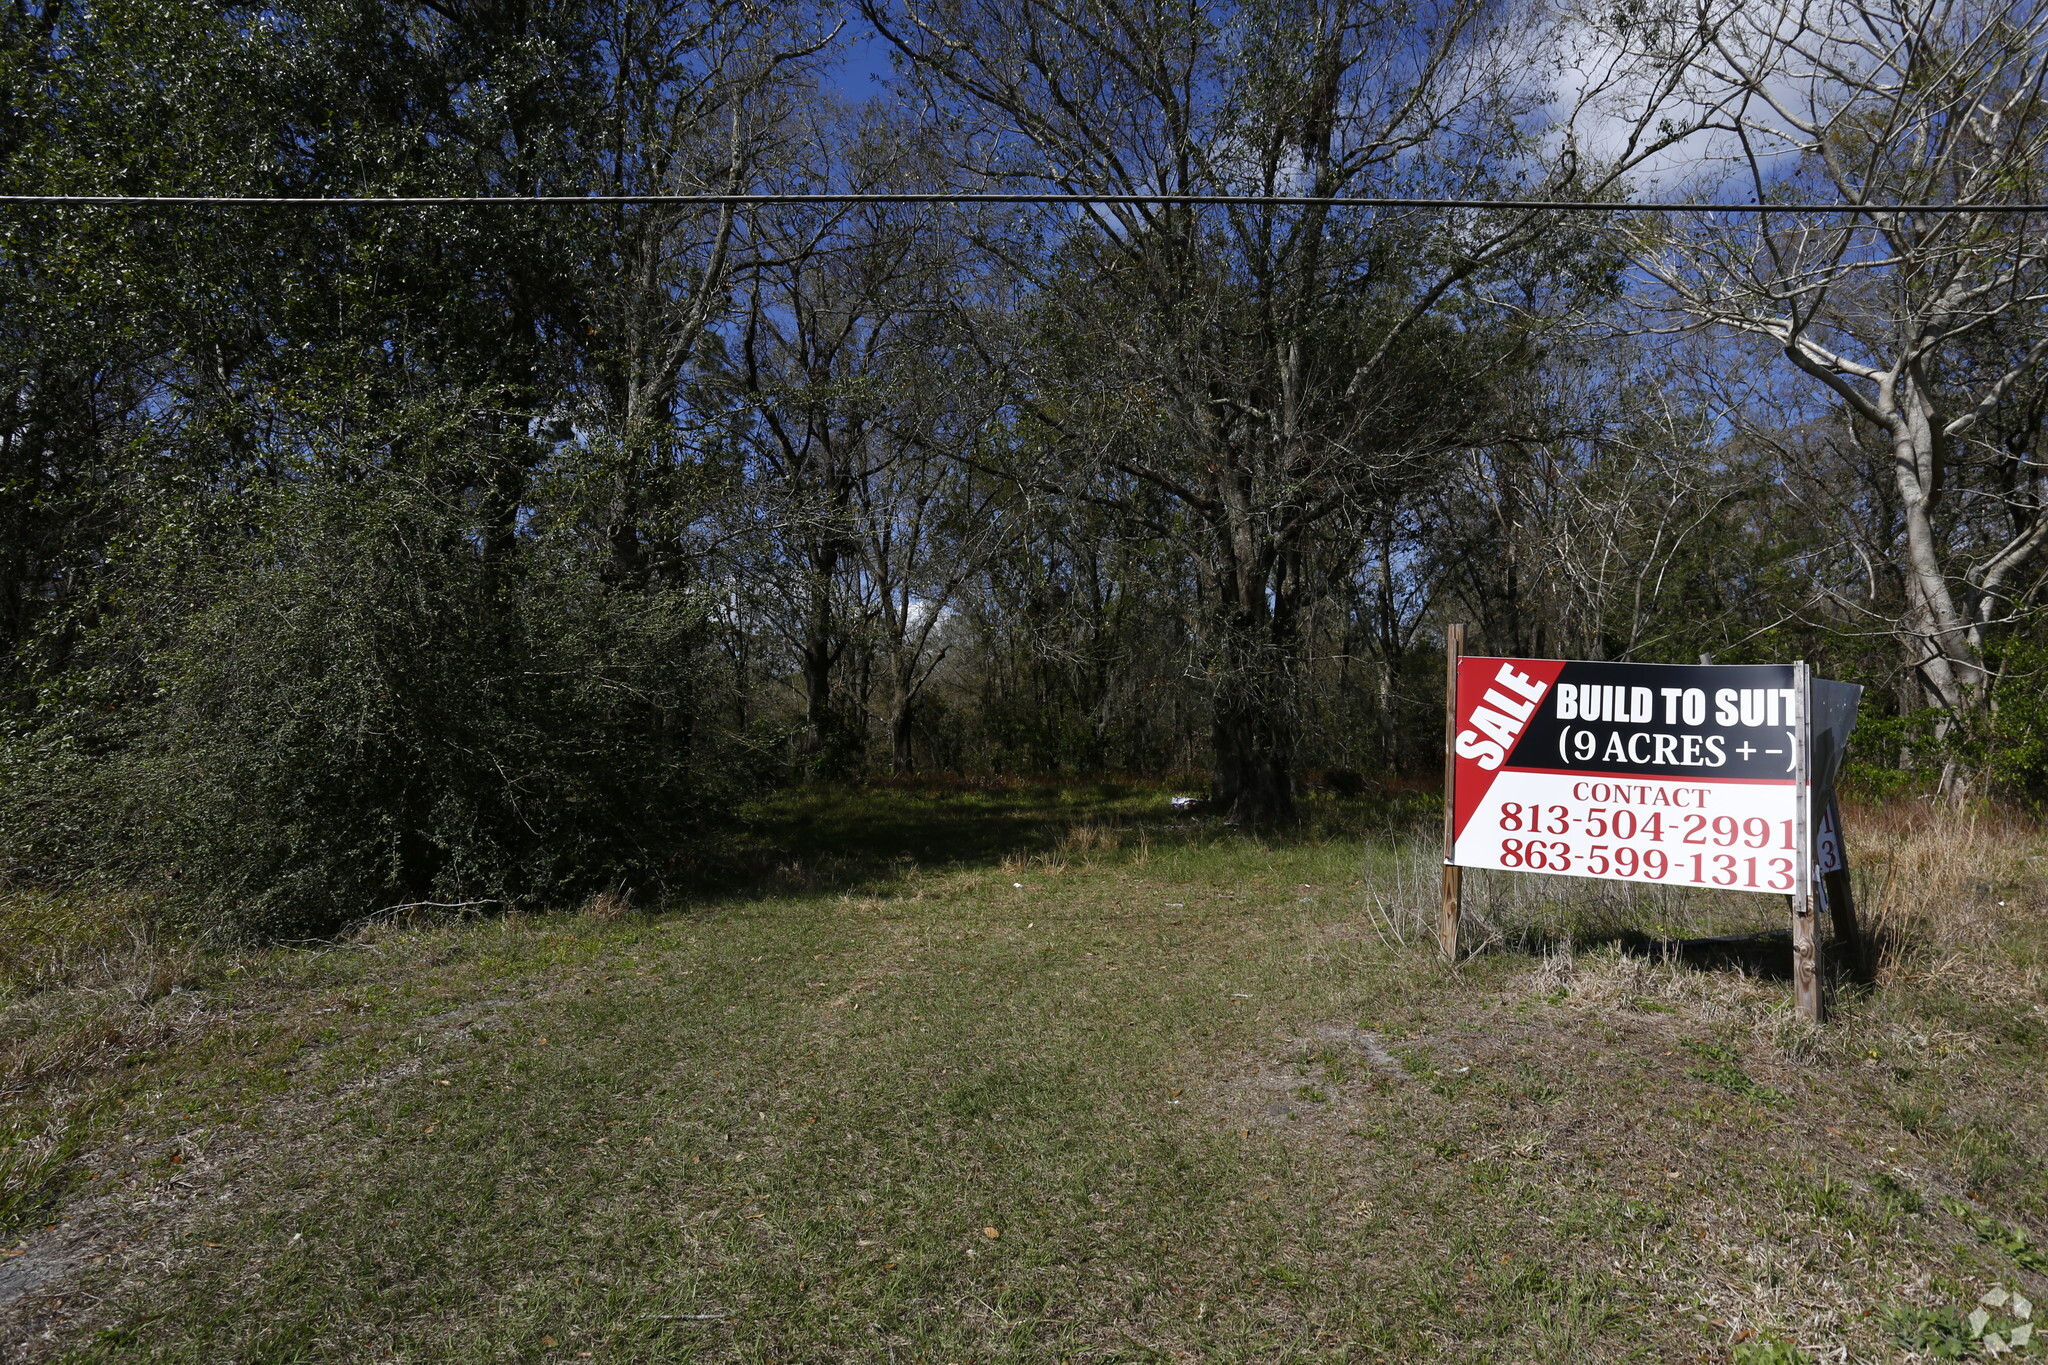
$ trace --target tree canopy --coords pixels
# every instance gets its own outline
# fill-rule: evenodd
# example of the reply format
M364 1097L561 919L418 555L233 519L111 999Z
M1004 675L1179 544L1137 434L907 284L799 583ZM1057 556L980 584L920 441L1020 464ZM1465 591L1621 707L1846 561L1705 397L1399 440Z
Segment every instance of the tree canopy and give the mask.
M2037 798L2048 786L2041 589L2048 543L2043 224L2014 213L1907 214L1881 206L2048 198L2048 40L2032 7L1993 0L1822 0L1592 11L1499 0L1204 3L886 0L815 9L730 0L293 0L280 4L17 0L0 19L0 178L11 193L600 194L922 190L1492 198L1527 208L1406 210L1292 204L455 206L420 210L0 207L0 877L123 879L245 931L312 933L393 903L519 902L610 886L688 886L737 801L777 783L923 772L1200 774L1230 820L1284 821L1305 781L1394 781L1431 772L1440 728L1440 628L1471 621L1479 650L1657 661L1805 659L1871 687L1870 772ZM1680 216L1556 210L1553 200L1625 203L1649 188L1703 205ZM1728 197L1872 204L1865 212L1717 212ZM841 79L853 50L892 62L886 82Z

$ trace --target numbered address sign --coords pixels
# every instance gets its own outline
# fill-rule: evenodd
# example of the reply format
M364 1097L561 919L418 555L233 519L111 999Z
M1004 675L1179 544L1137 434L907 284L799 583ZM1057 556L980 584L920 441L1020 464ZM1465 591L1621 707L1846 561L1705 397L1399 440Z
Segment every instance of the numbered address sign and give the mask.
M1800 798L1804 785L1799 676L1794 665L1652 665L1466 656L1456 662L1454 702L1451 864L1783 894L1795 891L1800 848L1807 843Z

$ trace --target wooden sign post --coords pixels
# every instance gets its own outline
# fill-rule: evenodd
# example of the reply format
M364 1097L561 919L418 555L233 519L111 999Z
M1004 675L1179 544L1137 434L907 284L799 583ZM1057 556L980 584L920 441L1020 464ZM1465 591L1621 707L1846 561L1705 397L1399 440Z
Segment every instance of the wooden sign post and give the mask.
M1849 951L1848 968L1859 979L1867 976L1871 967L1860 929L1844 842L1841 835L1842 824L1839 806L1831 792L1822 816L1816 850L1816 864L1820 871L1822 897L1829 912L1831 932Z
M1459 950L1462 868L1479 867L1774 894L1791 901L1794 998L1801 1016L1817 1020L1822 1009L1817 913L1824 890L1838 931L1854 932L1836 814L1828 795L1855 717L1860 688L1814 679L1807 665L1669 665L1466 656L1464 626L1453 624L1446 632L1447 687L1444 860L1439 922L1439 947L1454 961Z
M1794 664L1794 797L1798 807L1795 823L1797 849L1792 907L1793 985L1796 1012L1803 1018L1819 1022L1822 1010L1818 966L1818 944L1814 911L1813 795L1810 777L1812 688L1810 671L1804 660Z
M1456 758L1454 750L1457 718L1456 693L1458 662L1462 655L1466 628L1463 623L1452 623L1446 630L1446 692L1444 858L1439 924L1439 944L1445 957L1455 963L1458 955L1461 912L1461 869L1455 861L1455 808Z

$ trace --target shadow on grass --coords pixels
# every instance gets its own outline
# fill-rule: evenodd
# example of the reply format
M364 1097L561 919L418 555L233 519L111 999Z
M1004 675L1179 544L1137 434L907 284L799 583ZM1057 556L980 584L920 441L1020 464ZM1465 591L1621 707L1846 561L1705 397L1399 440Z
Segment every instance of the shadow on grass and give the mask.
M1070 852L1087 853L1143 844L1158 848L1250 839L1276 847L1346 838L1400 836L1441 817L1435 798L1410 794L1348 798L1318 792L1302 798L1298 817L1283 828L1250 833L1227 828L1219 818L1173 810L1171 787L1131 781L1054 783L819 786L790 789L751 803L740 812L740 830L724 856L702 866L704 888L718 894L783 894L800 891L859 891L900 875L907 868L998 866L1006 860Z
M1699 971L1738 970L1749 976L1778 981L1791 980L1793 973L1792 935L1788 929L1681 939L1658 940L1642 934L1624 934L1617 943L1622 953L1663 962L1674 962Z

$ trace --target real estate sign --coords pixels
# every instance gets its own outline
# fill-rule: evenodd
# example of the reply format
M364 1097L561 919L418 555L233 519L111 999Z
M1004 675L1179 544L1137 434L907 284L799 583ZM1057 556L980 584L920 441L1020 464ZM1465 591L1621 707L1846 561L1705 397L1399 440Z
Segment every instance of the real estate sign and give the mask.
M1814 848L1803 799L1810 781L1802 670L1792 665L1654 665L1465 656L1456 661L1452 862L1458 865L1783 894L1796 892L1802 851Z
M1791 900L1794 992L1800 1014L1817 1021L1821 1013L1816 907L1826 905L1845 940L1855 942L1854 909L1832 793L1862 689L1811 677L1806 665L1664 665L1464 656L1462 624L1447 632L1446 812L1440 944L1449 956L1458 954L1462 868L1484 868L1787 895Z

